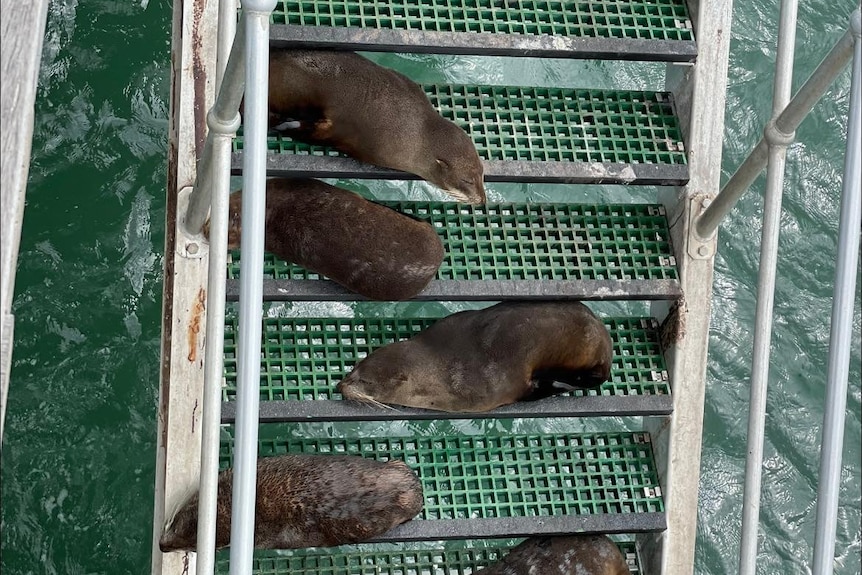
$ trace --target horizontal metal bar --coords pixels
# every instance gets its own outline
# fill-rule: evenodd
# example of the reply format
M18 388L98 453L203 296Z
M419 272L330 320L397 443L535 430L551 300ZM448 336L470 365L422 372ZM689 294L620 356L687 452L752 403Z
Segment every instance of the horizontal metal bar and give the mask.
M575 299L595 301L604 300L667 300L678 299L682 294L678 280L661 280L432 280L426 288L412 300L421 301L497 301L515 299ZM264 280L263 297L265 301L365 301L365 298L329 280L269 280ZM227 301L237 301L239 293L238 280L228 279L226 293Z
M667 40L622 38L618 39L537 35L496 34L468 32L446 32L349 28L315 27L296 25L272 25L270 34L271 44L283 47L314 49L332 49L370 51L447 54L621 60L639 61L694 62L697 55L696 43L692 40Z
M685 185L689 179L689 170L686 164L623 164L617 163L501 161L483 161L485 181L490 182L554 183L577 184L618 184L672 186ZM415 180L420 178L416 175L362 163L352 158L336 156L317 156L293 154L268 154L266 161L267 176L307 178L336 178ZM239 175L242 170L242 152L234 152L232 162L232 174Z
M409 521L394 528L369 542L386 542L409 541L466 539L509 537L524 537L544 535L569 535L573 533L602 533L611 534L653 532L666 530L665 514L660 512L632 513L504 518L480 518L441 520L419 520Z
M264 401L260 403L259 419L261 423L331 421L367 421L522 418L616 416L636 416L669 415L673 409L673 401L670 395L586 396L581 397L563 396L551 397L536 401L522 402L501 407L491 411L476 413L455 413L400 407L389 410L347 401L325 400L293 401ZM222 423L231 424L235 421L236 407L235 402L224 402L222 406Z
M696 233L703 238L711 237L720 223L738 202L767 164L769 143L780 145L783 140L785 145L793 142L795 131L803 120L846 66L853 54L853 35L849 29L834 46L817 68L783 109L764 130L764 135L741 165L737 169L696 223Z

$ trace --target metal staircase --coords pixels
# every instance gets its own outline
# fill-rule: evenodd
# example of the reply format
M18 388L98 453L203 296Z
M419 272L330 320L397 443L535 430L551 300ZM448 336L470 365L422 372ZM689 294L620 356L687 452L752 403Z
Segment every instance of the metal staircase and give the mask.
M477 539L495 538L502 548L520 536L585 532L626 534L621 543L634 572L640 572L632 534L664 531L666 523L659 473L648 432L618 431L611 422L602 432L461 435L441 434L432 426L412 425L413 435L392 435L383 422L372 437L363 429L334 425L330 437L312 437L291 423L468 419L569 418L593 416L672 416L673 402L656 317L604 317L614 340L613 380L596 390L517 404L483 414L452 414L400 408L392 411L340 401L334 385L370 350L413 335L433 322L433 318L387 313L380 303L358 304L356 318L265 318L261 354L260 456L282 453L343 453L405 460L422 479L426 501L421 516L382 535L377 542L434 542L382 548L378 545L288 553L256 552L254 573L435 573L488 565L501 549L485 551ZM416 299L438 301L567 298L587 300L677 300L682 295L665 209L660 203L607 205L500 203L472 206L452 202L384 202L402 212L431 222L443 239L446 256L437 277ZM520 1L456 2L403 0L396 2L279 2L272 19L271 44L356 50L691 62L697 55L684 1L575 3ZM590 183L684 185L689 178L680 124L670 92L595 90L584 87L481 86L432 84L423 86L434 107L470 134L485 165L486 182ZM268 138L267 175L414 180L415 176L365 165L329 150L273 135ZM363 299L326 279L266 255L263 297L268 301L355 301ZM230 313L226 324L222 467L232 463L237 320ZM239 251L230 254L227 300L238 298ZM422 554L458 555L459 560L420 567ZM232 172L241 173L243 140L235 139Z
M424 482L425 507L418 517L367 544L329 549L253 553L255 574L467 574L492 563L519 538L534 534L613 533L634 573L692 574L706 344L715 239L693 236L691 225L718 184L731 2L664 0L571 2L559 0L280 0L271 16L270 45L348 50L667 62L666 91L594 89L590 86L539 87L423 84L434 107L469 133L484 164L486 182L661 185L654 202L601 204L506 201L474 206L445 201L390 200L382 203L432 224L442 239L446 256L435 280L415 299L419 302L470 302L477 306L513 299L588 299L609 328L614 346L612 380L598 389L512 405L482 414L451 414L403 408L384 410L342 401L334 385L371 350L416 333L446 313L446 304L369 302L320 276L265 255L262 305L271 306L262 323L258 451L261 456L287 452L340 453L405 460ZM168 252L179 254L166 274L165 357L160 402L160 445L157 481L156 530L190 484L196 484L201 441L197 436L203 392L202 318L219 307L205 303L207 283L201 243L182 229L183 195L178 204L170 200ZM170 168L169 189L192 185L195 161L204 149L201 111L210 108L213 95L208 83L216 10L187 2L175 9L175 91L173 135L179 160ZM268 175L349 179L416 179L412 175L361 164L334 151L269 134L265 167ZM228 467L234 459L239 324L235 305L226 311L219 464ZM279 302L352 302L351 317L328 317L312 304L298 317L284 317L276 310ZM194 555L156 554L153 573L189 573ZM226 300L238 300L240 253L228 256ZM230 172L242 171L244 140L234 138ZM216 571L227 572L227 553L218 553ZM209 118L223 138L232 129ZM697 48L693 30L712 40Z

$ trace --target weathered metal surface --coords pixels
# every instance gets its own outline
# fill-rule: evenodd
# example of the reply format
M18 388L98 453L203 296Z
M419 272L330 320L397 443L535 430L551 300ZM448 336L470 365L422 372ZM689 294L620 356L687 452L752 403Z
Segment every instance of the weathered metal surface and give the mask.
M571 37L544 35L495 34L463 32L430 32L415 30L397 30L315 27L292 25L272 26L270 36L272 44L285 47L301 47L305 49L342 49L362 51L391 51L419 53L562 58L690 62L698 56L695 41L623 38Z
M47 0L38 0L31 2L17 2L3 0L0 12L0 85L0 173L2 177L0 184L0 235L0 311L3 323L0 341L0 439L3 432L11 360L14 317L10 315L29 167L34 119L34 106L48 4Z
M695 27L699 48L697 65L687 68L669 67L667 86L674 92L689 156L690 181L684 189L663 189L658 198L666 205L684 298L671 307L665 302L652 304L652 316L665 319L666 351L674 398L674 412L671 418L647 418L645 429L651 433L666 504L667 530L658 535L639 536L638 541L645 572L658 575L689 575L693 573L707 356L716 236L703 241L696 236L692 224L695 219L691 212L701 210L704 201L717 193L720 182L728 58L731 29L732 0L719 0L712 2L689 2L690 12L697 15ZM702 252L707 257L691 257Z
M166 203L166 220L160 390L159 395L156 476L153 535L152 574L185 575L195 570L195 555L190 553L160 553L158 542L165 520L178 506L190 490L197 487L200 461L200 431L204 374L204 335L206 327L206 287L209 257L197 254L179 255L188 251L178 243L185 241L179 225L178 191L195 183L196 158L202 149L206 131L205 114L212 102L215 73L217 2L204 0L187 0L174 3L171 58L172 83Z
M498 161L483 161L485 181L494 182L555 183L578 184L619 184L667 186L684 185L689 179L689 167L683 164L621 164L615 163ZM328 157L292 154L269 154L267 158L267 175L274 176L325 178L332 177L342 178L411 180L420 179L416 175L362 163L354 159L345 157ZM233 174L240 175L242 167L242 153L234 153L231 164Z
M498 408L492 411L477 413L454 413L399 407L388 410L346 401L329 400L311 401L261 401L259 417L261 423L289 421L300 422L323 421L359 421L468 419L520 418L569 417L641 415L669 415L673 410L673 401L670 395L610 396L554 397L532 402L523 402ZM222 407L222 423L234 423L236 408L235 402L225 402Z
M682 295L678 280L661 280L438 280L432 280L427 287L412 299L419 301L492 301L518 299L547 299L618 300L622 299L637 300L677 299ZM329 280L264 280L263 296L265 301L359 301L367 299ZM239 280L228 280L226 294L229 301L237 301L239 293Z
M602 533L606 534L654 532L665 530L666 526L664 514L660 512L635 513L526 517L439 520L429 521L409 521L390 530L369 542L389 542L507 537L526 537L546 535L568 535L574 533Z

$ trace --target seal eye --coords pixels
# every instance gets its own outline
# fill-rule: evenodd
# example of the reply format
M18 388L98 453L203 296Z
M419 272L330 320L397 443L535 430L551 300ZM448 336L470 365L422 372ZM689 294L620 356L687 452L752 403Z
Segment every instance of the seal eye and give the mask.
M442 159L438 158L436 160L437 164L444 168L445 169L451 169L451 167L449 163Z

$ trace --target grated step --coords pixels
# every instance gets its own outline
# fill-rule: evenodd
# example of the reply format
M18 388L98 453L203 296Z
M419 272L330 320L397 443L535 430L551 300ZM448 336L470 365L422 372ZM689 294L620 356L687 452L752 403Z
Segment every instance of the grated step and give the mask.
M272 16L271 41L275 44L294 47L451 54L463 54L690 62L696 59L696 45L685 0L659 0L568 2L541 0L392 0L385 2L369 2L361 0L280 0Z
M429 222L436 228L444 247L444 259L436 277L415 300L493 300L562 297L589 300L624 299L675 299L681 295L666 216L662 206L653 204L554 204L502 203L474 206L452 202L402 202L380 202L398 211ZM264 300L362 300L361 296L298 266L284 262L267 253L264 262ZM238 300L240 253L235 251L228 256L227 298L234 301Z
M688 181L688 170L682 136L672 96L669 92L654 92L524 87L428 84L422 86L434 106L443 116L459 125L471 136L485 168L485 180L489 182L524 182L682 185ZM274 132L268 137L267 174L284 176L395 179L419 179L414 175L361 163L330 148L298 142ZM233 173L241 173L243 140L241 134L234 140Z
M673 404L666 365L661 349L657 322L652 318L603 318L613 340L613 362L610 380L597 389L578 391L537 401L521 402L489 412L474 414L458 414L407 408L385 410L342 400L334 386L362 359L375 349L396 341L407 339L434 323L434 318L268 318L264 319L261 353L260 422L294 421L382 420L582 416L599 415L658 415L671 413ZM235 416L238 322L234 315L226 318L222 422L233 423Z
M665 530L666 526L663 501L649 434L628 432L488 435L469 436L306 438L290 437L292 430L281 426L265 425L260 429L259 452L262 457L287 453L330 454L348 454L384 460L395 458L402 460L416 472L423 485L425 504L417 518L394 528L372 542L381 542L516 537L578 533L635 533ZM231 466L233 428L224 428L220 460L222 467Z
M396 546L389 544L343 546L338 548L289 551L259 551L254 554L252 571L256 575L413 575L470 575L497 562L507 554L509 549L521 541L495 540L486 542L462 541L421 545L405 544ZM631 575L642 575L636 551L635 542L630 539L615 541L627 562ZM217 570L221 573L228 573L228 552L221 552L217 559Z

